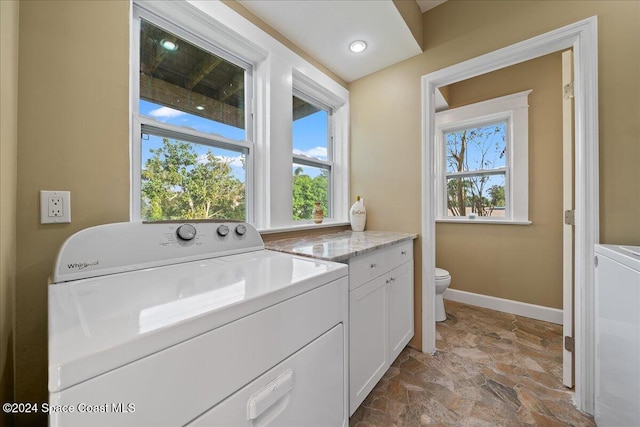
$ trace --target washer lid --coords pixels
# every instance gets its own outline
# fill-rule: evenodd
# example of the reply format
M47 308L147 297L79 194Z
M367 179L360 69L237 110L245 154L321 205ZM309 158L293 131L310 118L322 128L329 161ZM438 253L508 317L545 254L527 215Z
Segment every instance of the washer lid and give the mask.
M56 392L184 341L346 276L349 270L345 264L317 260L264 250L97 277L48 285L49 323L49 392Z
M435 277L438 278L445 278L449 276L450 276L449 272L446 270L440 268L436 268L435 271Z

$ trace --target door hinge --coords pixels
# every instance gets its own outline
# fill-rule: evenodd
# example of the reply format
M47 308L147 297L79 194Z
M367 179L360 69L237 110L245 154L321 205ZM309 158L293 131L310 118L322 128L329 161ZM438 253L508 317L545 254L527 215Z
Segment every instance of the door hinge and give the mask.
M574 352L575 344L574 338L573 337L565 336L564 339L564 349L570 352Z
M573 82L563 86L563 94L565 99L570 99L574 98L574 84Z
M565 210L564 215L564 223L568 225L575 225L575 210Z

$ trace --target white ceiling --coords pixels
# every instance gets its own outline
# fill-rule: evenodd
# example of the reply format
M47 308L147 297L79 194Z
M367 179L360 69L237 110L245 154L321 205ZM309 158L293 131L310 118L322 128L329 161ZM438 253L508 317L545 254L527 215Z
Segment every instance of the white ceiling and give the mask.
M285 37L346 81L349 82L421 53L420 47L391 0L238 0L241 4ZM348 51L349 44L355 40L365 40L368 45L368 49L358 55ZM443 3L439 0L419 0L418 4L423 11L437 3Z

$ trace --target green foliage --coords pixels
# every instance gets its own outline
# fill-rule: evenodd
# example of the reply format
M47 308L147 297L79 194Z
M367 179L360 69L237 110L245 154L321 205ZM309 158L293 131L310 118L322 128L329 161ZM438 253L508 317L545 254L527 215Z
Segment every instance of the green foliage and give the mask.
M142 218L151 221L179 219L226 219L243 220L245 216L245 184L233 176L231 167L228 162L214 156L210 150L202 158L194 151L192 144L179 141L170 141L164 137L162 147L151 151L152 157L148 159L142 171Z
M293 182L293 220L311 219L315 201L320 201L326 217L328 211L328 171L322 170L320 174L313 178L307 175L303 174L303 168L299 167L294 171Z
M447 170L453 172L463 172L489 170L493 169L506 154L505 129L500 125L488 125L490 126L477 127L450 132L446 134ZM495 207L505 207L505 201L504 186L493 185L490 189L486 188L491 177L479 173L478 175L473 175L447 180L447 198L448 208L454 216L466 216L468 208L479 216L491 216Z
M497 207L505 207L505 190L504 186L493 185L488 191L490 198L490 202L492 206Z

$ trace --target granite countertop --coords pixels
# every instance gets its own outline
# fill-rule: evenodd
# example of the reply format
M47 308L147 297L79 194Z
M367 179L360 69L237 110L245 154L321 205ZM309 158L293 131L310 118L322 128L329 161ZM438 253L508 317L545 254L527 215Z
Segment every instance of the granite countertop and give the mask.
M339 233L324 234L283 239L265 243L266 249L330 261L343 262L351 258L368 252L404 241L416 239L418 234L395 232L371 231L358 232L344 231Z

